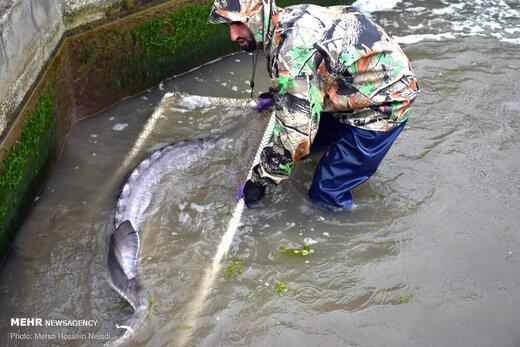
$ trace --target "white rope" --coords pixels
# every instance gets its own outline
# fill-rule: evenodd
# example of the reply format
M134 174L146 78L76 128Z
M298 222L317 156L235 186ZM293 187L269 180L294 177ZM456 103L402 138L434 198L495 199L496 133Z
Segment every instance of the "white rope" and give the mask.
M207 270L197 292L197 295L188 309L189 317L184 325L193 328L181 336L179 343L180 346L186 345L192 333L195 329L196 320L203 308L204 303L220 270L222 260L229 249L234 236L238 229L242 214L245 206L244 199L240 199L236 206L231 219L228 223L227 229L223 236L211 265ZM261 142L248 173L247 179L251 178L253 169L260 161L261 154L264 147L269 143L275 124L276 118L274 112L270 115L270 119L262 138Z

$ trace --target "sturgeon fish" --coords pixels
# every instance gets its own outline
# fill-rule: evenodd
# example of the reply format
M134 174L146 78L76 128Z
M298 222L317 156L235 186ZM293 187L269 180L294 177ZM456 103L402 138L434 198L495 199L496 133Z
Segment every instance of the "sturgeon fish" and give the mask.
M148 302L144 288L140 282L138 268L138 260L140 244L140 228L146 210L150 205L155 187L166 174L183 171L201 159L205 157L207 152L217 144L218 136L211 136L204 139L183 141L178 143L166 146L156 151L143 161L132 171L123 187L117 203L115 218L115 230L110 240L108 256L108 266L111 277L112 286L132 307L135 312L115 325L119 328L126 329L124 337L129 336L143 321L148 309Z

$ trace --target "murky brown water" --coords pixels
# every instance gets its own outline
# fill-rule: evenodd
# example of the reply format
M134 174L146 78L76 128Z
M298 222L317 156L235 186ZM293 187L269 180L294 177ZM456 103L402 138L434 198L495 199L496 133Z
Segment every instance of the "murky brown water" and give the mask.
M489 16L503 25L503 32L496 28L483 34L444 29L449 21L462 27L446 2L422 1L416 4L398 3L395 12L377 12L373 15L385 24L392 34L412 40L411 35L453 33L453 37L404 45L419 77L421 94L410 122L373 178L354 192L357 206L353 212L331 213L315 207L305 196L313 173L313 159L295 170L293 179L272 191L261 205L246 211L223 268L195 325L186 324L187 308L215 252L235 204L234 191L246 174L267 120L249 111L217 107L192 108L183 102L161 114L134 156L131 152L148 119L168 92L181 91L202 95L246 97L252 57L243 54L227 58L120 103L100 115L77 124L70 135L61 160L46 185L0 273L0 332L2 344L41 346L42 341L9 339L11 333L52 332L118 334L113 324L131 310L107 284L106 251L116 199L124 175L149 152L163 144L220 132L228 141L185 175L168 177L160 186L145 222L141 258L143 281L154 303L145 325L138 331L130 345L169 346L189 335L191 345L355 345L516 346L520 344L520 238L517 232L520 225L520 163L519 116L520 46L514 44L515 19ZM10 327L10 317L41 317L45 319L98 319L96 327L42 328ZM278 246L300 247L307 241L315 252L307 257L288 257L278 252ZM78 338L47 341L57 345L93 345L104 341ZM235 277L226 275L226 266L235 259L241 259L244 271ZM268 85L260 62L257 81L260 91ZM286 293L276 293L276 283L288 284ZM479 20L476 12L464 12L465 20ZM517 3L496 2L514 10Z

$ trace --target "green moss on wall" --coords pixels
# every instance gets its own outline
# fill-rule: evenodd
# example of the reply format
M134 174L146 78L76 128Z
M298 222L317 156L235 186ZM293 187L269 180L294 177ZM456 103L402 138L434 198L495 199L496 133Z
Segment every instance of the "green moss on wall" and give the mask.
M225 26L216 26L209 23L208 19L212 4L208 4L189 5L164 17L148 22L133 29L132 34L136 42L143 47L146 58L151 58L167 54L170 55L182 54L187 50L203 48L208 50L208 46L215 49L215 41L219 41L219 36L228 35Z
M2 169L0 173L0 260L4 256L34 199L47 173L55 151L56 137L56 125L53 107L53 95L48 89L38 99L15 145L7 149Z
M68 53L70 58L73 78L76 82L73 90L75 101L79 106L76 114L81 117L95 113L126 96L138 93L157 84L161 81L176 74L184 72L196 66L236 50L238 48L229 40L226 26L211 25L208 21L211 2L200 2L187 5L177 5L173 2L156 10L134 15L130 18L119 21L113 25L106 26L97 31L79 34L68 41Z
M146 74L155 79L156 76L163 79L173 74L182 72L222 55L237 50L228 39L227 27L223 26L216 26L209 23L208 19L211 8L211 3L190 5L170 13L165 16L135 27L132 31L132 36L135 41L137 52Z

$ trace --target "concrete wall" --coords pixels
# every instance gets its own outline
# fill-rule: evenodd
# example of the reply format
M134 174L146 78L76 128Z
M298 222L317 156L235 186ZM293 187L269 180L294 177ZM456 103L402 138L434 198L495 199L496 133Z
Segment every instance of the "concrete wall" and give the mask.
M58 44L65 30L65 26L62 19L62 5L61 0L14 0L9 3L10 7L5 8L0 23L0 115L0 138L3 138L8 127L13 122L16 112L45 64Z
M70 32L87 25L95 25L112 18L126 15L148 6L164 2L164 0L10 0L0 1L0 131L0 139L4 139L8 129L12 124L28 92L34 84L43 68L58 45L65 32Z

